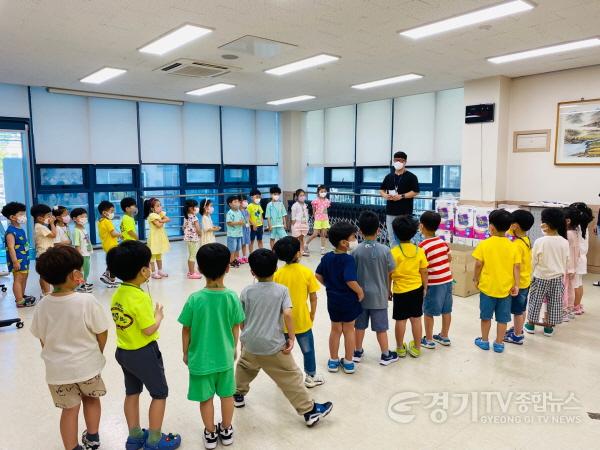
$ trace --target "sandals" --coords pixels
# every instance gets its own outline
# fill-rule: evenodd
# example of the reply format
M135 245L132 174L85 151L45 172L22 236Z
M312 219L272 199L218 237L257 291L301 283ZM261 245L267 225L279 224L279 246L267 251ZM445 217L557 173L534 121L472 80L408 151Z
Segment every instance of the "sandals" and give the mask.
M600 281L597 281L593 283L593 286L600 287Z

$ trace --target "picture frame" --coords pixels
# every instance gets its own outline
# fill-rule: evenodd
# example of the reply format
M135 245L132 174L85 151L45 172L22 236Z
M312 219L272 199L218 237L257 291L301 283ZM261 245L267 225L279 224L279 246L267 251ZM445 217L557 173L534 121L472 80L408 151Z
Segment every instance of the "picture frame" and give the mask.
M549 129L544 129L542 130L533 130L517 131L513 132L513 152L550 152L551 130Z
M583 99L576 101L558 102L557 107L556 130L554 164L565 166L600 166L600 99Z

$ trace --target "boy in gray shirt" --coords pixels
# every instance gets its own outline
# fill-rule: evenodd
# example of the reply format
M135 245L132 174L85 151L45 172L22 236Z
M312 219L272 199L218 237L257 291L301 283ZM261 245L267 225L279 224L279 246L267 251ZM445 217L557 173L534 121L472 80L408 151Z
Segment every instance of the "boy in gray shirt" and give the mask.
M273 282L273 275L277 268L278 257L269 249L258 249L249 255L249 262L252 273L259 282L247 287L241 292L240 298L245 314L245 318L240 339L242 344L242 353L236 368L236 392L234 396L234 406L239 408L245 406L245 395L249 392L250 384L262 369L278 386L298 413L303 415L307 426L312 426L329 413L333 406L331 402L320 404L312 400L304 384L304 374L296 364L291 354L295 341L294 327L291 312L292 304L287 287ZM283 321L288 331L286 340L283 330Z
M365 296L361 304L363 309L361 314L356 320L355 324L356 346L353 357L353 362L360 362L364 354L362 345L370 317L372 331L376 332L377 338L381 351L380 364L386 366L399 360L398 353L389 350L387 331L389 327L388 320L388 302L390 298L390 275L395 268L395 263L389 248L382 244L376 242L379 226L379 218L373 211L364 211L359 218L359 227L364 239L352 253L357 265L358 284L363 288Z

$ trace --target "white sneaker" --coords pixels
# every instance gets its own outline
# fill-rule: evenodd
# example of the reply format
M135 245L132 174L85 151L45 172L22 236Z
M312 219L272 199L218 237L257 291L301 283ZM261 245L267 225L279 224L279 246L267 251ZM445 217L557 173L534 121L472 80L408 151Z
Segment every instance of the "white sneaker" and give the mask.
M307 375L306 374L304 383L307 388L313 388L317 386L321 385L325 383L323 376L319 374L315 374L314 376Z
M321 255L325 255L326 253L326 249L323 247L321 247Z
M562 322L565 323L569 322L570 320L569 315L568 313L564 313L562 318Z
M218 427L217 429L216 427L214 432L208 432L205 428L203 435L204 445L206 449L213 449L217 447L218 441Z

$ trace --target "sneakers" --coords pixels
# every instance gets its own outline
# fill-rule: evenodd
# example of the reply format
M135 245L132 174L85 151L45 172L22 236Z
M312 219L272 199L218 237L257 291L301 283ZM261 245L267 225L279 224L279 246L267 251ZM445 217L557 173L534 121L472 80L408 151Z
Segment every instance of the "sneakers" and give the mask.
M402 358L406 357L407 353L406 345L403 342L402 347L397 347L396 352L399 357Z
M233 395L234 405L234 407L239 408L241 408L245 406L245 400L244 395L237 393Z
M93 291L93 289L85 284L82 284L75 289L76 292L83 293L92 293Z
M350 361L346 361L343 357L340 361L340 364L344 373L349 374L353 374L355 371L355 366L354 362Z
M203 435L203 439L205 448L208 449L214 449L217 447L219 434L217 433L218 429L217 427L214 432L208 432L205 428Z
M302 256L307 257L309 257L310 256L310 252L307 250L305 250L302 252Z
M307 388L313 388L317 386L321 385L325 383L323 376L319 374L316 374L312 376L310 375L306 375L305 378L304 383Z
M524 326L525 333L526 332L530 334L534 334L535 332L535 325L529 323L525 323Z
M447 337L442 336L439 334L435 334L437 335L433 335L433 340L438 343L444 346L450 346L451 344L451 340Z
M335 360L329 359L327 364L328 368L328 371L334 373L338 372L340 367L340 360Z
M562 322L564 323L568 323L570 320L570 315L566 312L564 312L562 318Z
M153 272L151 276L151 278L156 279L162 279L162 277L159 272Z
M435 349L436 345L436 344L433 340L429 340L425 337L424 336L421 340L421 346L428 349Z
M544 336L548 336L549 337L553 336L554 332L554 331L553 327L544 327L544 331L543 332Z
M187 278L190 279L201 279L202 277L200 273L196 272L193 273L189 272L187 274Z
M143 437L139 438L135 438L130 436L128 437L125 445L125 449L128 450L136 450L143 449L144 447L145 442L149 434L147 429L142 429L143 433Z
M569 311L568 316L570 320L576 319L575 318L576 313L573 311Z
M506 333L504 337L504 342L505 342L511 343L519 345L523 345L524 341L524 335L517 335L514 333L514 329L509 329Z
M576 315L580 315L584 314L583 306L580 304L581 305L576 305L574 308L574 314Z
M354 350L352 361L355 362L360 363L362 360L364 353L364 349L359 349L361 350Z
M37 301L36 297L31 297L25 296L21 302L15 302L17 308L30 307L34 307Z
M86 450L95 450L99 449L100 445L100 442L99 437L97 440L93 440L89 439L89 434L88 436L87 430L85 430L82 435L82 440L83 448Z
M119 284L115 280L110 278L107 273L105 273L100 277L100 281L108 288L115 288L119 286Z
M224 429L220 423L217 426L217 428L218 434L222 444L225 446L230 446L233 442L233 428L231 424L228 428Z
M321 247L320 253L321 255L325 255L326 253L326 249L323 247Z
M234 260L230 263L230 267L235 268L239 268L240 266L240 264L238 260Z
M498 343L494 341L493 346L493 351L497 353L503 353L504 351L505 346L504 343Z
M315 402L312 410L304 414L304 418L307 426L311 427L315 424L322 418L326 416L332 411L333 405L331 402L327 402L320 404Z
M160 440L157 443L153 445L149 443L147 438L143 448L145 450L177 449L181 444L181 439L180 435L171 433L167 434L162 433Z
M490 349L489 341L483 341L481 337L479 337L474 340L474 344L480 348L481 349L486 351Z
M399 358L398 353L389 350L387 354L381 354L381 357L379 363L380 365L387 366L399 360Z
M161 270L159 270L158 273L161 277L165 278L169 276L166 272L164 272Z
M407 350L409 355L414 358L418 358L421 354L421 350L418 348L417 348L416 344L412 339L409 343L408 350Z

